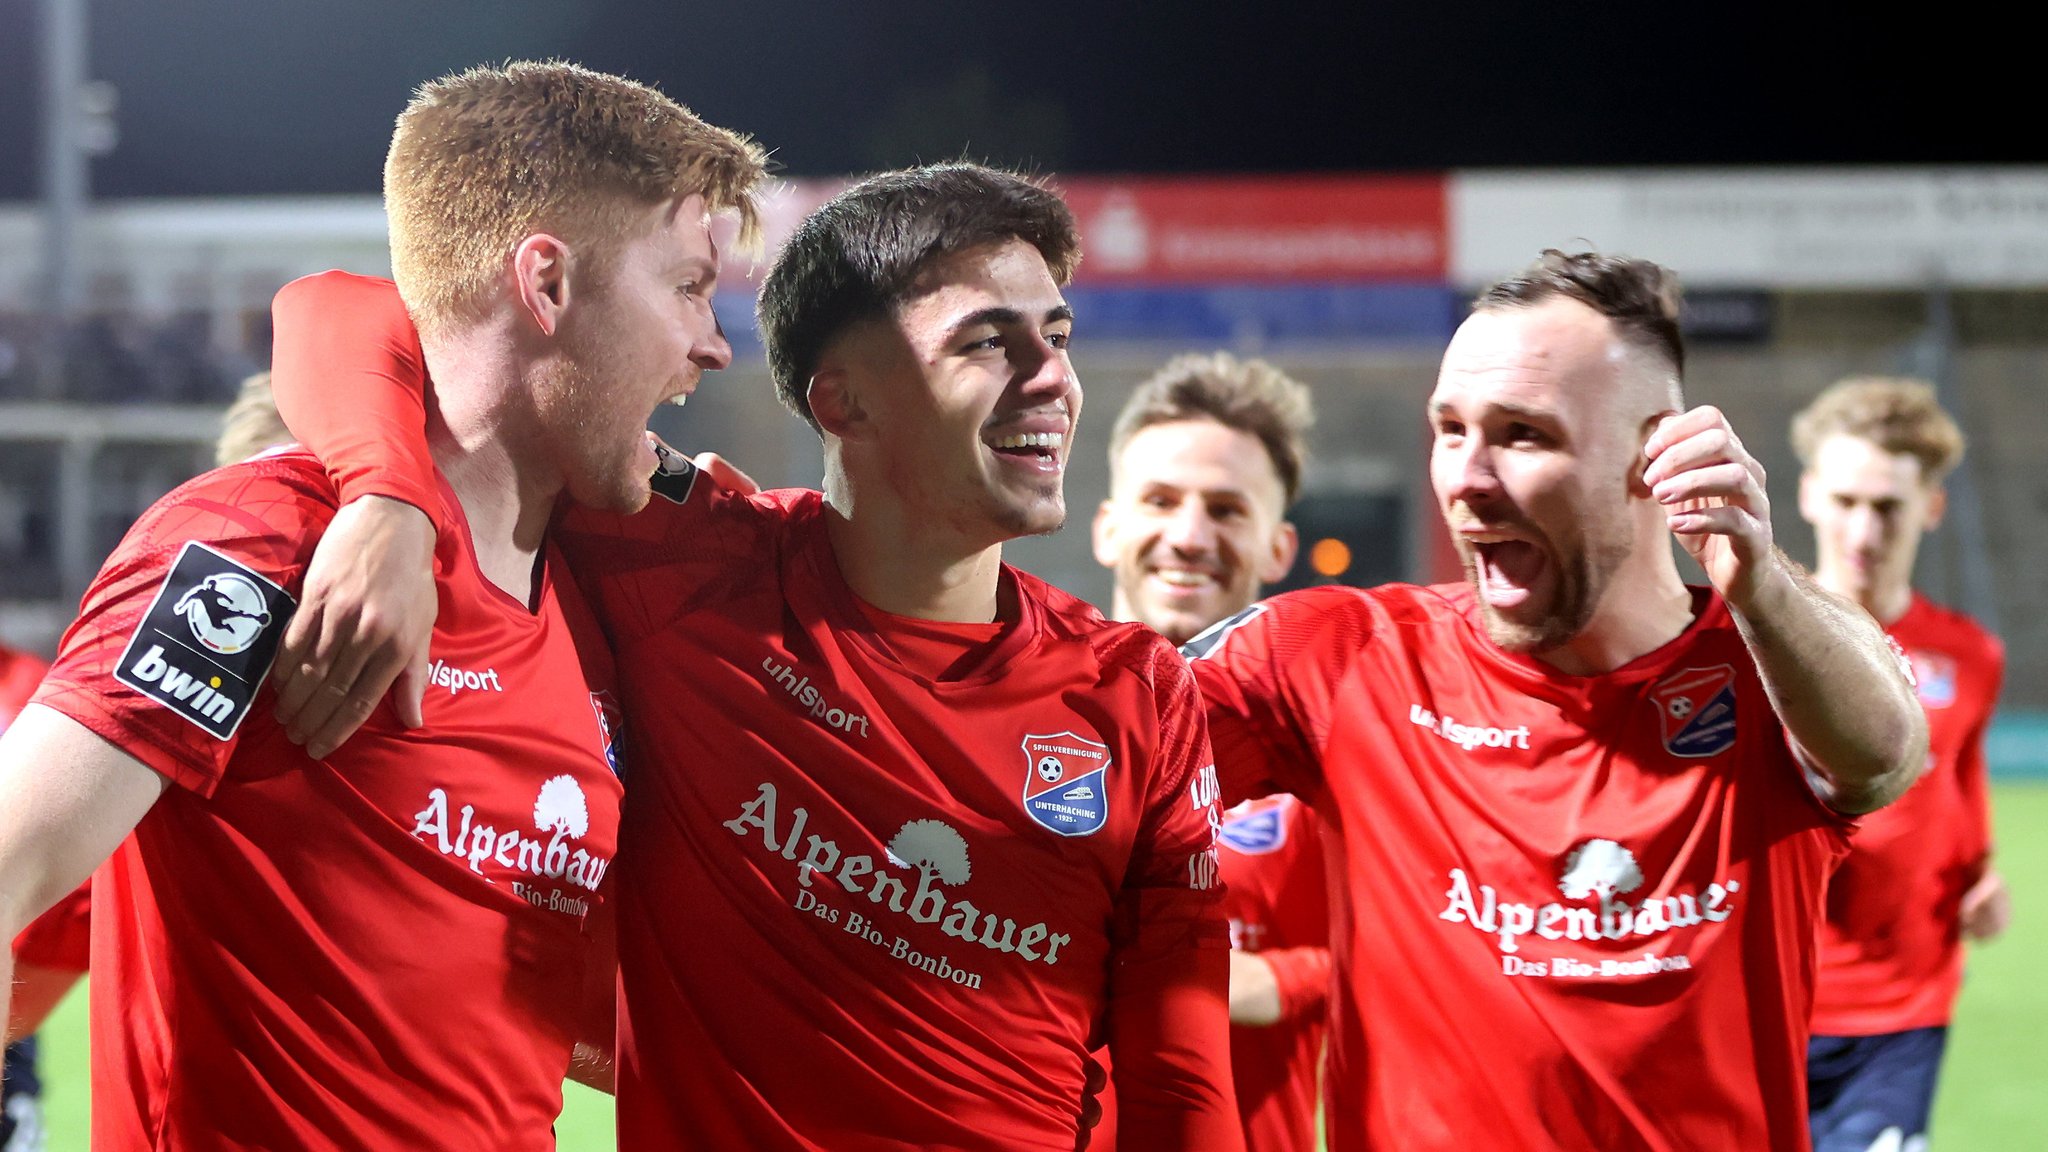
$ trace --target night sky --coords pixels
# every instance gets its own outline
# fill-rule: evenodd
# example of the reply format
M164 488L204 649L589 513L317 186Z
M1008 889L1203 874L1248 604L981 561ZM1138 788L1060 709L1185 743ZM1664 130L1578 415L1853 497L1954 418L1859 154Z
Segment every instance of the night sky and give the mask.
M1688 4L1268 3L802 3L780 0L711 4L641 0L91 0L91 73L120 89L119 148L93 165L94 192L103 196L374 192L391 121L419 80L479 62L554 55L655 83L714 122L756 135L791 175L833 174L967 155L1044 170L1112 172L1165 171L1420 170L1493 166L2019 161L2048 159L2048 132L1986 90L2001 69L1989 56L2013 36L1961 25L1882 27L1870 8L1847 24L1802 24L1779 10ZM0 199L34 196L36 0L0 0Z

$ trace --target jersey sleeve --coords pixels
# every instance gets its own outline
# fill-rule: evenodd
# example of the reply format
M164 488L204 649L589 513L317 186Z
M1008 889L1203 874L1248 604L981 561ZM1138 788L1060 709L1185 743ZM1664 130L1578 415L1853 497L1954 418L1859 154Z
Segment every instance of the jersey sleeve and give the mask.
M382 495L408 503L427 513L439 532L448 530L426 437L426 368L419 337L392 281L332 271L298 279L281 289L273 301L274 337L272 383L277 408L294 437L322 460L343 504L365 495Z
M17 936L12 945L13 956L19 962L57 971L84 972L89 969L91 884L89 879L33 921Z
M1225 805L1284 791L1309 800L1320 792L1320 750L1328 730L1332 697L1353 659L1372 636L1363 596L1352 588L1312 588L1263 601L1195 636L1181 650L1191 661L1204 705Z
M1217 787L1196 691L1184 663L1160 642L1153 667L1159 739L1149 774L1153 784L1122 890L1118 893L1111 931L1112 953L1108 1018L1121 1149L1240 1148L1241 1144L1228 1061L1228 937L1216 857Z
M292 611L305 564L335 507L333 493L311 458L298 455L262 459L212 471L163 498L141 516L90 585L33 702L63 713L183 788L209 796L222 781L244 720L268 699L267 677Z
M1332 957L1329 948L1318 946L1262 950L1258 954L1272 969L1276 982L1283 1020L1303 1019L1320 1014L1326 1005L1332 969Z

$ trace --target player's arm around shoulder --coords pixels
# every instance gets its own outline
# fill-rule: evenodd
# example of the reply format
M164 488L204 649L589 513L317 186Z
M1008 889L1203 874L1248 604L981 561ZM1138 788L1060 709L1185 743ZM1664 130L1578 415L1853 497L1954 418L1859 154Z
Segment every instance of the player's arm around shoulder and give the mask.
M1775 545L1761 464L1748 454L1721 411L1705 406L1665 419L1644 446L1649 463L1642 479L1666 511L1668 525L1728 603L1775 710L1822 800L1838 811L1855 815L1875 810L1902 795L1925 767L1929 744L1925 716L1915 696L1903 656L1868 612L1823 590Z
M1163 638L1149 653L1157 734L1147 772L1149 800L1114 917L1108 1022L1119 1117L1119 1147L1138 1150L1203 1148L1228 1151L1242 1147L1229 1066L1229 957L1215 847L1218 787L1197 692L1186 665Z

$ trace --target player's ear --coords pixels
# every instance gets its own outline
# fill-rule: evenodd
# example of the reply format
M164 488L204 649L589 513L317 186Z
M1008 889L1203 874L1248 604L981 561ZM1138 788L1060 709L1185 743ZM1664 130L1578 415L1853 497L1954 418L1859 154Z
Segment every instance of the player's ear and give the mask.
M822 367L812 374L806 390L807 403L821 430L840 440L858 440L869 426L868 415L862 405L850 371L842 366L831 364Z
M1653 494L1650 486L1643 480L1650 463L1646 450L1647 444L1658 428L1664 421L1677 414L1674 410L1667 409L1656 413L1643 421L1637 430L1634 443L1634 458L1628 473L1628 493L1632 498L1651 499Z
M1091 525L1091 540L1093 556L1098 564L1106 568L1113 568L1117 562L1115 511L1111 498L1105 498L1098 506Z
M570 255L567 245L552 235L536 232L521 240L512 253L513 288L520 307L533 321L543 335L554 336L570 300L569 270Z
M1802 472L1799 478L1798 497L1798 506L1801 517L1809 524L1818 524L1825 507L1826 494L1821 490L1817 476L1811 469Z
M1924 522L1924 530L1933 530L1939 525L1946 511L1946 487L1938 482L1931 487L1928 496L1927 509Z
M1277 582L1285 578L1295 562L1298 552L1299 535L1296 526L1289 521L1282 521L1275 528L1258 575L1258 582L1263 585Z

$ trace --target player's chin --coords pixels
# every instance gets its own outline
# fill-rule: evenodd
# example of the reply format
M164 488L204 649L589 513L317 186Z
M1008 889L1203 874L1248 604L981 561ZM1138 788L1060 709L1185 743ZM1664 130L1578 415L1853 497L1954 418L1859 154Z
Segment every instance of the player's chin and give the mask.
M622 467L606 473L589 477L584 484L570 485L569 495L577 504L594 510L624 515L637 512L646 506L651 497L650 477L631 467Z

